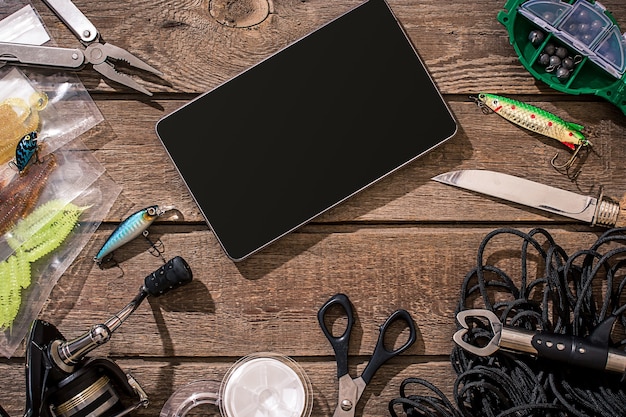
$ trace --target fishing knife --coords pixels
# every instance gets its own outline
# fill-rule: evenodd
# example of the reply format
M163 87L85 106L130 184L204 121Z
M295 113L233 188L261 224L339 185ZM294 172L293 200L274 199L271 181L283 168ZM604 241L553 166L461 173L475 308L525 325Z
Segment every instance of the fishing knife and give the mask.
M494 197L586 222L593 226L597 225L607 227L621 227L626 226L626 214L624 210L626 206L626 197L619 202L600 193L598 197L593 197L579 194L507 174L486 170L459 170L444 173L432 178L435 181L488 195Z

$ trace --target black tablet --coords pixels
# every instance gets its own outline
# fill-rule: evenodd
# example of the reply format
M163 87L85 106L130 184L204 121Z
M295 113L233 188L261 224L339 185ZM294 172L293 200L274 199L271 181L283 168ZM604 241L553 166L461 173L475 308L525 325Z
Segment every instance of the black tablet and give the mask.
M156 132L225 252L234 261L245 258L452 137L458 128L456 122L409 39L384 0L369 0L159 120L156 126Z

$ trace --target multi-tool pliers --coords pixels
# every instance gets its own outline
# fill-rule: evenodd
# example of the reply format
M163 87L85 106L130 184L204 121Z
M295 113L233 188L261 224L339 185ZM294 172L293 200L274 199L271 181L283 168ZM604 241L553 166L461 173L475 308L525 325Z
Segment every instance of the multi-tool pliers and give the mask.
M584 337L540 331L533 331L517 327L504 325L492 311L481 309L471 309L462 311L457 314L457 319L462 328L453 335L453 339L461 348L479 356L489 356L501 349L516 353L524 353L547 359L563 362L582 367L604 371L610 371L624 374L626 370L626 351L609 347L609 343L611 331L617 317L612 316L600 323L589 336ZM467 335L477 322L484 327L484 321L488 322L490 328L480 328L492 332L493 336L488 342L475 345L469 342Z
M153 95L129 76L116 71L114 62L123 61L131 66L151 73L161 77L163 74L124 49L103 41L97 29L81 11L69 0L43 0L48 6L68 27L80 40L85 47L76 49L0 42L0 67L5 64L26 65L74 70L81 70L87 63L92 64L93 69L109 79L134 89L148 95Z

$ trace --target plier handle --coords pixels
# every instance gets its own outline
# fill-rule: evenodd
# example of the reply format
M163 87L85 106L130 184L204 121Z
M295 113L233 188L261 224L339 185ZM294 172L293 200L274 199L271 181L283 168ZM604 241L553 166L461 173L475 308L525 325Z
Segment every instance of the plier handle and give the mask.
M83 44L88 45L98 39L99 33L96 27L91 22L78 8L71 0L43 0L44 3L58 16Z
M114 65L115 61L124 61L130 66L146 71L161 77L162 73L124 49L103 41L97 29L90 21L76 6L71 0L42 0L66 25L82 43L85 48L64 48L0 42L0 66L7 64L36 66L74 70L80 70L87 64L91 64L96 71L111 80L129 87L148 95L153 95L130 77L117 71Z

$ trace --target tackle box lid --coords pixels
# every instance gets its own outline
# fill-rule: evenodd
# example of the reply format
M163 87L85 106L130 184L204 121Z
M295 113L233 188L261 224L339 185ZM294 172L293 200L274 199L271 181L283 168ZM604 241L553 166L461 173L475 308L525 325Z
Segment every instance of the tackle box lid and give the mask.
M528 0L519 6L518 13L525 17L544 30L552 34L562 43L586 56L597 65L616 78L620 79L626 70L626 39L615 22L609 17L604 6L599 2L591 3L586 0L578 0L572 4L559 0Z

